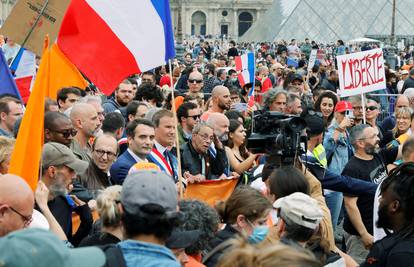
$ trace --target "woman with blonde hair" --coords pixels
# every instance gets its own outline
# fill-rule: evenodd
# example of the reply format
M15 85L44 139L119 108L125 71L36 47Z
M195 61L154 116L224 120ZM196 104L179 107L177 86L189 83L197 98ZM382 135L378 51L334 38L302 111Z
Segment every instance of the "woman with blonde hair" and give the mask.
M113 244L117 243L123 239L122 233L121 222L121 212L118 205L120 201L122 186L118 185L114 185L107 188L100 193L97 198L97 210L99 215L101 226L101 230L94 234L89 236L82 240L79 246L97 246L109 244Z
M4 136L0 136L0 174L4 174L8 173L11 157L15 143L15 140Z
M412 109L408 107L400 107L402 108L397 108L394 113L396 119L396 123L395 126L392 131L394 139L394 140L389 143L393 146L397 146L404 143L407 139L412 133L410 128L411 126L411 121L413 117Z

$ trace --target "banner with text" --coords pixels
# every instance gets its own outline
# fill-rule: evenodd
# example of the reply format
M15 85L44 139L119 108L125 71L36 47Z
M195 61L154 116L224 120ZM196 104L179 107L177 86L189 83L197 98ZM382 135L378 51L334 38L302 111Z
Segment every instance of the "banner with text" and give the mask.
M338 72L340 89L339 93L340 97L344 97L366 93L386 88L386 84L383 53L382 49L375 49L366 51L354 53L345 55L337 56Z

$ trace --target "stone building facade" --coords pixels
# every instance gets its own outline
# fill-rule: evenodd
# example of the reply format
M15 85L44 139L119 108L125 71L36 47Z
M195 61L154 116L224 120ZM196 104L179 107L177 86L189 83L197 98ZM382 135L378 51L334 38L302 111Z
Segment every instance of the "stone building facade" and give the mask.
M269 9L274 0L170 0L170 4L173 23L176 31L178 20L178 11L181 7L182 24L182 28L184 36L203 36L210 35L214 37L224 35L231 38L237 38L245 33L250 26L256 21Z
M4 23L7 17L11 11L14 5L17 1L15 0L0 0L0 27Z

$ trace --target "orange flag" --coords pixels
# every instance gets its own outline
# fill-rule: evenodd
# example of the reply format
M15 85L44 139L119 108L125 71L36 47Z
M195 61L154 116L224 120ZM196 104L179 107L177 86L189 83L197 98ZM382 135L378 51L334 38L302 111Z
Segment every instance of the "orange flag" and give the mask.
M49 80L49 85L47 88L46 96L56 100L57 96L57 91L63 87L75 86L83 89L88 86L88 82L84 79L82 75L74 65L67 58L61 51L57 45L58 44L53 44L48 52L50 57Z
M214 207L217 201L223 200L224 201L228 199L234 190L237 183L238 179L225 179L223 180L208 180L204 182L200 183L188 184L187 188L184 194L184 199L196 199L207 203L211 206Z
M49 85L49 76L50 60L48 51L49 41L48 36L45 38L43 54L34 85L27 104L26 110L23 117L14 149L12 155L9 169L9 173L15 174L25 179L33 190L35 190L39 179L39 166L41 159L41 155L43 143L43 136L44 132L43 128L44 122L44 106L46 93L46 89Z

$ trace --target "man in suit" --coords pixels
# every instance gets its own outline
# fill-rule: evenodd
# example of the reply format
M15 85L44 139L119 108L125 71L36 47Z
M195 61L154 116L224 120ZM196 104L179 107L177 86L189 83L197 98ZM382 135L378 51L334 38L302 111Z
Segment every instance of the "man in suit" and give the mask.
M147 162L147 157L150 153L154 145L155 132L154 127L151 121L144 119L136 119L127 124L126 131L128 144L128 148L117 160L112 166L110 170L111 177L114 183L122 185L122 184L128 173L130 169L135 163L140 162Z
M178 162L176 156L172 150L175 143L175 123L174 116L172 112L168 110L162 109L155 113L152 120L154 124L155 128L155 137L154 146L148 158L149 161L155 163L161 170L169 175L177 182L178 180Z

